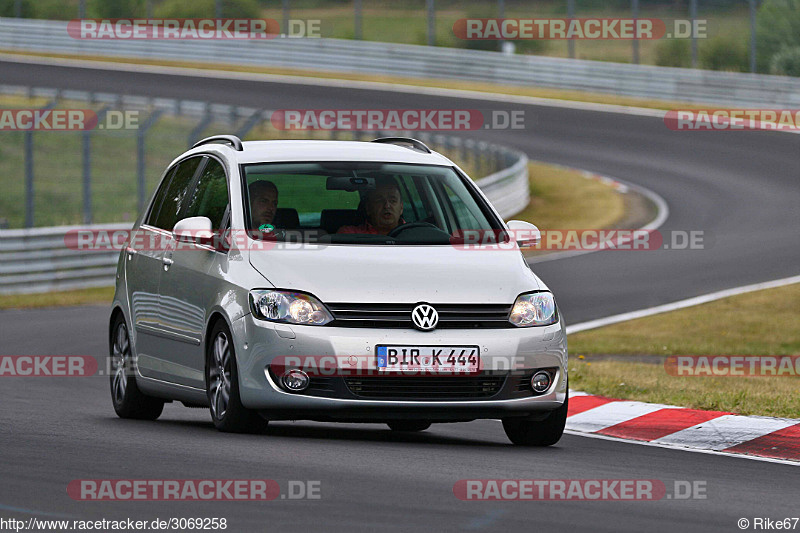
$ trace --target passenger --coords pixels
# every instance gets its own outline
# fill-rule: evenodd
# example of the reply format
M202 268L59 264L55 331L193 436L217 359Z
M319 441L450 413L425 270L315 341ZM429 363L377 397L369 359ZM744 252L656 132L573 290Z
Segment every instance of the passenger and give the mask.
M252 183L248 186L250 204L251 218L254 229L262 229L262 226L272 226L277 209L278 201L278 190L276 186L273 182L266 180L260 180Z
M399 186L395 180L385 177L376 179L376 188L367 192L363 203L365 219L364 223L360 225L343 226L336 232L340 234L363 234L386 235L398 226L406 222L402 219L403 207L403 202Z

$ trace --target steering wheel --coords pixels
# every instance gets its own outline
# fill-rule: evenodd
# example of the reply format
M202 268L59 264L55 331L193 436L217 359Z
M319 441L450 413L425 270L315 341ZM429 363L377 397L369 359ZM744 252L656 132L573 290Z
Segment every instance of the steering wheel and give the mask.
M388 237L396 237L403 232L410 229L419 228L433 228L439 230L438 226L427 222L417 221L403 224L396 227L387 234Z

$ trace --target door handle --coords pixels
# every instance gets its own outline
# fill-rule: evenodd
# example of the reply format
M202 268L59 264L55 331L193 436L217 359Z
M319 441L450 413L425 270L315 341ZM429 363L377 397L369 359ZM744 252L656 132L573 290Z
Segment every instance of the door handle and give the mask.
M167 266L171 266L174 262L174 260L170 258L166 257L165 257L163 258L162 259L162 263Z

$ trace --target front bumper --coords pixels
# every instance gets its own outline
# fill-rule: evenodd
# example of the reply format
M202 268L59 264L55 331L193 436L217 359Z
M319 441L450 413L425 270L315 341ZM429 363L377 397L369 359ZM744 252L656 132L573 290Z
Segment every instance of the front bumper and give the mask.
M563 321L547 327L466 330L446 329L423 332L411 329L383 329L289 326L258 320L249 313L233 323L233 333L239 373L240 395L245 407L258 410L269 419L355 420L370 421L417 418L438 421L453 421L517 416L539 418L562 405L567 393L567 340ZM479 346L484 372L506 377L496 393L483 398L439 397L435 399L382 399L360 397L347 386L343 377L333 377L333 392L317 392L293 393L283 390L268 370L275 357L298 356L342 356L373 357L379 344L436 346L472 345ZM544 394L525 392L519 384L524 374L543 368L555 369L555 381ZM451 377L455 380L468 378Z

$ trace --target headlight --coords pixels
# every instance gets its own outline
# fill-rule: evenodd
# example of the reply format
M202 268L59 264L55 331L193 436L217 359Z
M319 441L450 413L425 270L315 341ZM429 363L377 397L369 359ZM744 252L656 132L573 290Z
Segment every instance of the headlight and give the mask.
M509 319L511 323L518 327L539 326L544 326L554 324L558 319L556 311L556 307L554 298L552 294L548 292L537 292L520 295L517 299L512 309Z
M256 316L261 319L277 322L305 325L324 325L332 321L333 317L321 302L314 297L306 294L296 292L269 290L255 290L250 292L252 310Z

